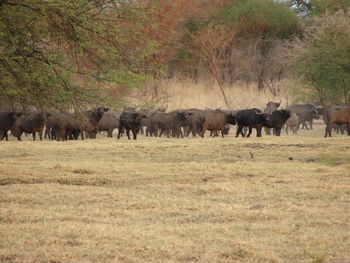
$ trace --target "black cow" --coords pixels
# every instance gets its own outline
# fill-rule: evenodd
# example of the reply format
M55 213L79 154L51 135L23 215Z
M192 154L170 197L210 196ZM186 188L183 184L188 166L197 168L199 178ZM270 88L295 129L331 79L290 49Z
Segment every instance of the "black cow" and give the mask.
M137 138L137 134L140 128L142 119L147 117L144 113L138 112L131 108L124 110L120 117L120 124L119 126L118 137L117 137L119 140L123 129L125 129L128 138L130 141L130 130L132 131L133 135L133 139L136 140Z
M267 103L267 105L264 112L267 113L271 114L273 112L278 109L278 108L281 104L281 100L280 102L276 102L270 101ZM271 135L271 129L265 127L266 136L267 135ZM276 134L276 132L274 129L273 133Z
M280 133L282 128L285 123L289 118L291 115L290 111L288 110L276 110L269 114L268 115L268 116L264 122L263 121L263 126L267 128L273 128L276 132L276 136L280 136Z
M236 136L237 138L241 133L242 137L245 137L245 133L244 135L243 130L244 126L249 128L249 132L247 136L248 138L251 134L253 128L256 128L257 132L257 137L261 137L261 132L263 125L263 124L267 119L267 114L264 113L260 110L256 108L251 108L253 109L247 109L238 111L236 114L236 119L238 127L237 129Z
M20 117L22 114L18 112L14 111L10 111L6 112L0 112L0 140L3 140L4 136L7 142L8 140L8 136L7 132L10 130L11 126L15 123L16 119Z

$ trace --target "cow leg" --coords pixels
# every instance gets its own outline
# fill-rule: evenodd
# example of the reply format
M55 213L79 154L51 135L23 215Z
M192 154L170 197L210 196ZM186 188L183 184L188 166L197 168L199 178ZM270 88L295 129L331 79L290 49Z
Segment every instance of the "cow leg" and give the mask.
M276 136L280 136L281 128L279 127L277 128L276 129Z
M325 137L327 137L327 134L330 138L331 137L331 133L333 124L329 123L328 122L326 129Z
M6 141L8 141L8 135L7 131L2 131L1 133L0 140L2 141L5 136Z
M203 138L205 133L207 129L206 125L203 125L201 135L202 139Z
M131 130L133 134L133 139L136 140L137 138L137 130L133 129Z
M262 128L260 129L261 128L256 128L257 133L257 137L261 137L261 134Z
M224 126L223 128L222 126L221 131L222 138L224 138Z
M36 133L35 131L32 133L33 139L34 142L36 139Z
M286 130L285 128L286 131L287 136L288 134L288 130L289 126L287 125L286 126ZM294 128L292 128L293 133L294 135Z
M196 137L196 135L198 131L197 126L196 125L192 125L192 133L193 137Z
M122 127L124 127L120 125L119 129L118 130L118 134L117 139L120 139L121 131L122 133Z
M21 131L17 137L18 141L22 141L21 138L22 133Z
M251 137L250 136L252 132L252 128L253 127L249 126L249 131L247 137Z
M243 132L243 126L238 126L236 133L236 137L238 137L240 133L242 136L243 137L245 137L245 134Z
M349 119L347 124L348 132L348 136L350 136L350 121Z
M60 140L65 141L66 139L66 131L64 129L60 129L59 133L59 137L58 140Z
M130 141L130 129L128 128L127 127L126 132L127 136Z
M234 137L238 137L240 132L241 126L238 126L236 129L236 136Z
M41 131L42 132L38 132L40 140L41 142L43 138L42 139L43 132Z

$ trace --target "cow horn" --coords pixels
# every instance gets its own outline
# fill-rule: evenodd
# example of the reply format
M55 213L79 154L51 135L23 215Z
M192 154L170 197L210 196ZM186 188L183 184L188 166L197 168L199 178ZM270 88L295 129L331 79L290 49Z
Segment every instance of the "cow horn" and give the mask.
M261 112L258 112L256 109L255 112L257 115L263 115L265 113Z

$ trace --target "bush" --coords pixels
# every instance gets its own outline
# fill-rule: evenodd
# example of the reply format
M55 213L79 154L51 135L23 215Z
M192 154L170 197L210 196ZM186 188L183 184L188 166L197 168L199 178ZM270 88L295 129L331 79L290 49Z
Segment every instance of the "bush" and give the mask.
M316 26L309 30L304 41L298 43L298 48L293 51L297 54L293 64L296 76L304 85L322 104L341 104L349 102L350 98L350 21L349 16L343 12L339 12L334 15L324 19Z

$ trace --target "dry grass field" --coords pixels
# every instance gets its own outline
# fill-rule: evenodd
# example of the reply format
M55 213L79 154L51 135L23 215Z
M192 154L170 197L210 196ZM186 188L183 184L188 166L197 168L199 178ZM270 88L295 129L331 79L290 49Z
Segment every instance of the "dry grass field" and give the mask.
M301 131L298 136L267 137L253 138L234 138L233 134L224 138L194 138L176 139L140 137L137 141L111 139L101 136L96 140L58 142L44 141L33 142L28 137L22 142L12 141L0 143L0 262L212 262L350 262L350 137L337 135L332 138L323 139L324 125L315 125L315 131Z

